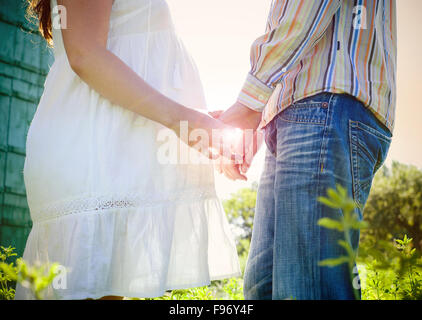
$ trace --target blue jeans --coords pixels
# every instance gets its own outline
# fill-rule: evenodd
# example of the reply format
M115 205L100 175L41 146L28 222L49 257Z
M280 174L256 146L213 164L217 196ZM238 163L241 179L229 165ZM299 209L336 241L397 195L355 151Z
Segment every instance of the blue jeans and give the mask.
M336 241L344 238L344 233L318 226L317 221L323 217L338 219L342 214L341 210L332 209L318 202L317 197L326 195L327 187L335 188L337 183L346 188L357 204L356 212L360 218L369 193L374 175L385 160L391 140L391 134L362 103L351 96L343 94L321 93L297 102L279 114L265 129L266 142L268 149L265 162L265 167L259 185L250 252L245 270L244 285L244 295L246 299L354 299L353 286L347 264L334 267L322 267L317 265L319 261L329 258L335 258L345 253ZM351 234L351 246L357 249L359 241L359 232L354 230Z

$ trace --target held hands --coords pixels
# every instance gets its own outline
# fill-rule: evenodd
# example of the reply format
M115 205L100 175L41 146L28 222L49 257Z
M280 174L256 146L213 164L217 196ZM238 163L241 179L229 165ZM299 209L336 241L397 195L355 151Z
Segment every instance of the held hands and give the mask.
M190 147L185 152L189 152L193 149L199 152L209 159L214 160L221 158L226 162L230 161L241 162L243 158L243 154L235 153L233 132L235 133L237 129L207 114L190 112L189 114L190 120L189 119L181 121L170 127L183 143Z
M226 177L232 180L247 180L246 174L250 167L253 159L259 148L259 147L263 140L263 136L261 132L256 130L248 129L241 131L238 129L240 132L240 138L236 138L236 144L231 144L230 146L232 154L238 155L242 155L240 158L230 159L224 156L218 158L215 162L215 166L218 172L221 174L223 173Z
M231 139L225 139L225 150L230 149L231 153L237 155L234 160L227 157L227 150L225 154L220 153L221 157L216 161L216 168L220 173L224 173L226 177L232 180L247 180L245 175L249 168L255 155L263 141L263 134L257 128L261 120L261 113L254 111L239 103L236 103L225 112L221 111L211 112L210 115L223 122L234 126L243 129L243 131L232 131L232 135Z
M192 148L206 156L209 159L215 160L216 167L219 172L225 174L230 180L247 180L245 175L251 164L253 158L257 152L263 140L262 132L257 129L261 119L261 113L254 111L239 103L237 103L224 112L220 111L212 112L208 115L191 109L184 114L179 115L180 118L185 120L175 122L168 127L173 130L182 142L189 147L187 153Z

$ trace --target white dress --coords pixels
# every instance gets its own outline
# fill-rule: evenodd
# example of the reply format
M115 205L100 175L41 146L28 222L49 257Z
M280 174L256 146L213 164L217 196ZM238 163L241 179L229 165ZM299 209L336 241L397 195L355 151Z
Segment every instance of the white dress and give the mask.
M164 164L156 159L162 142L156 136L164 127L120 106L112 104L82 81L70 68L64 49L60 30L53 30L55 60L46 79L44 92L28 132L26 147L27 154L24 166L24 178L33 226L27 241L23 258L30 263L58 263L66 268L66 278L57 285L51 285L44 293L45 299L74 299L97 298L108 295L135 297L154 297L163 295L166 290L207 285L211 280L239 276L240 272L235 245L226 217L215 191L213 168L211 164ZM168 97L188 107L205 109L203 91L196 67L175 32L167 4L164 0L115 0L111 12L108 48L153 87ZM27 289L19 285L16 289L16 299L33 299ZM52 9L57 4L52 0Z

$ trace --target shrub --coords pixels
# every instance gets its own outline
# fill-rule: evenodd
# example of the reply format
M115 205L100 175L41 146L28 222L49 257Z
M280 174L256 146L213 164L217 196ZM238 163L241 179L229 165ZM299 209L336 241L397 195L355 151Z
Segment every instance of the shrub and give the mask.
M420 253L422 250L422 171L415 167L394 162L391 169L385 167L376 174L364 212L365 221L369 223L369 228L363 231L361 238L363 242L370 241L375 242L381 240L391 241L394 239L401 239L406 235L413 239L413 245Z
M396 239L394 241L380 241L375 244L362 246L360 250L360 260L364 263L365 275L362 281L362 294L364 299L373 300L418 300L422 299L422 258L420 253L416 249L412 247L412 239L405 236L401 239Z
M354 268L355 262L360 263L360 270L364 275L362 279L362 298L369 300L375 299L379 300L383 299L416 300L422 299L422 256L412 245L412 239L405 236L401 239L397 239L393 241L368 239L360 245L359 252L352 249L348 235L350 229L367 229L367 223L358 220L357 216L354 212L355 204L353 200L348 197L344 188L337 186L337 190L327 189L328 197L323 197L318 200L330 207L342 210L343 214L339 220L325 218L319 219L318 224L326 228L333 229L344 232L344 240L339 240L338 244L345 249L345 255L331 259L327 259L320 262L321 266L333 267L347 262L349 268L351 281L354 281ZM355 299L360 299L355 285Z
M10 258L17 255L14 252L14 248L10 246L6 248L0 245L0 285L1 283L0 296L0 300L10 300L14 299L15 293L15 289L12 287L13 283L19 283L28 288L29 288L34 295L36 299L42 299L42 292L53 280L57 273L59 265L55 263L49 268L43 265L39 266L29 266L22 258L18 258L15 263L13 262L9 263L5 262Z

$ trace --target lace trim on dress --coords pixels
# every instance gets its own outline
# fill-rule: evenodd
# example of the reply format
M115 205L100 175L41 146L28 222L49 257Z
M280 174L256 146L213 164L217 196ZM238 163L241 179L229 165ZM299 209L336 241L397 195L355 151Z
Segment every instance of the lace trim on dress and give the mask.
M194 202L217 197L214 186L214 185L205 188L201 187L197 189L180 192L173 192L170 197L169 194L142 194L136 193L120 194L101 195L77 197L67 199L52 203L37 210L32 215L34 223L52 219L68 215L94 211L101 211L111 209L143 207L164 206L184 202Z

